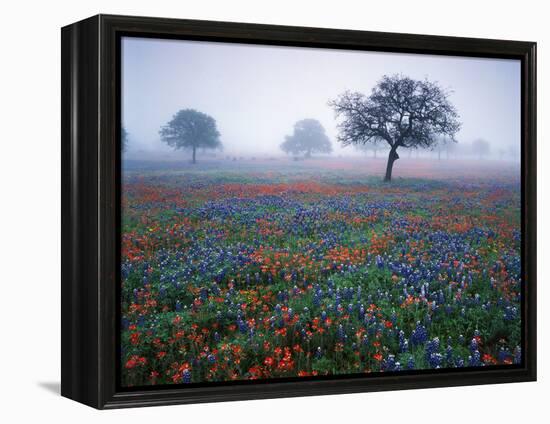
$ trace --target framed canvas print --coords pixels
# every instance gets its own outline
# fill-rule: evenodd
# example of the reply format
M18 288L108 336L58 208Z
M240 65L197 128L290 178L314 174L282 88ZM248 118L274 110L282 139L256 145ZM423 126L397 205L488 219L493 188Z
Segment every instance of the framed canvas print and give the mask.
M62 28L62 395L97 408L108 408L526 381L536 380L536 114L535 43L168 19L99 15Z

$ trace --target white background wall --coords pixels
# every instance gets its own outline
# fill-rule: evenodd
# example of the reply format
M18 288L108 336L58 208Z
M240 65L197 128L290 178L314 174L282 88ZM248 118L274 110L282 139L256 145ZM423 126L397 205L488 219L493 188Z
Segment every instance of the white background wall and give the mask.
M159 0L31 1L3 2L1 7L0 130L0 420L7 423L26 420L86 423L95 421L145 423L201 422L224 423L345 423L396 422L495 423L542 422L537 417L549 412L548 353L549 309L543 307L548 294L548 238L549 168L545 161L550 159L548 144L550 101L548 89L550 38L545 2L533 0L495 1L465 0L450 2L435 0L349 1L223 0L177 1ZM60 397L58 391L60 368L60 75L60 27L100 12L105 13L354 29L538 41L539 109L539 170L538 177L539 255L539 382L502 385L224 403L100 412Z

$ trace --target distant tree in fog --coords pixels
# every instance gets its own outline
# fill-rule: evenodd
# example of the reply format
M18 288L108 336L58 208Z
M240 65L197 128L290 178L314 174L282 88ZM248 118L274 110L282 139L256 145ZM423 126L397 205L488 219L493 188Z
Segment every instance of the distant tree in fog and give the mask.
M342 120L338 125L340 131L338 139L344 146L352 144L364 144L382 141L390 145L390 149L384 181L391 181L393 164L399 157L397 151L399 147L408 148L428 148L435 144L439 135L446 135L453 140L461 126L456 109L448 99L449 94L436 83L425 80L415 80L402 75L384 75L368 97L361 93L348 91L329 103Z
M280 147L285 153L289 153L296 156L302 154L308 159L313 153L330 153L332 150L331 142L326 134L324 129L320 122L314 119L304 119L295 123L293 133L292 135L286 136L285 140Z
M441 154L446 152L446 158L449 159L449 152L453 150L455 147L456 140L446 136L439 136L437 140L432 149L436 151L438 155L438 160L441 160Z
M446 153L446 159L449 159L450 155L455 154L457 154L456 153L458 149L458 141L456 142L448 143L447 142L445 151Z
M518 142L517 144L513 144L508 146L507 151L507 155L508 155L510 159L520 159L521 155L521 146Z
M129 136L128 132L127 131L124 126L122 126L121 131L121 148L124 152L126 150L128 142Z
M355 145L356 149L363 152L368 153L366 152L372 151L373 153L373 157L377 159L377 153L382 150L382 147L380 143L374 142L373 143L363 144L359 144Z
M209 149L221 148L220 134L217 128L215 119L208 115L193 109L185 109L177 112L173 117L159 132L162 141L176 149L188 149L192 150L192 163L196 163L196 152L198 148Z
M490 146L489 142L481 138L478 138L472 142L472 152L476 155L477 155L479 159L482 159L486 157L490 152Z

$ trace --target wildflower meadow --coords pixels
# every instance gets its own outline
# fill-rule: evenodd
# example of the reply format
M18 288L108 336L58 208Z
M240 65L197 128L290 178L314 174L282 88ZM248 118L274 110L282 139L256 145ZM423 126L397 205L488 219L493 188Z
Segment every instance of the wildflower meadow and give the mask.
M386 162L374 159L350 161L334 158L295 162L291 160L207 160L197 165L182 165L175 162L127 162L123 171L121 255L121 382L124 387L378 373L508 365L521 362L521 295L523 282L521 276L521 198L519 172L514 167L495 170L455 161L415 160L408 169L406 157L391 184L382 182L379 170Z

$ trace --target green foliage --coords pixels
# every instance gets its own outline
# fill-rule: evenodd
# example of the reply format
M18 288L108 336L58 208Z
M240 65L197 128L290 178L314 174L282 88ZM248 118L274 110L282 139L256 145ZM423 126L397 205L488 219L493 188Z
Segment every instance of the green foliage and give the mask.
M293 135L286 137L285 141L281 144L281 148L285 153L289 153L295 155L305 154L306 157L310 157L314 153L330 153L332 149L331 143L325 132L325 130L318 120L312 119L304 119L295 123L294 128Z
M213 149L217 148L221 148L220 134L217 128L215 119L206 114L193 109L185 109L177 112L169 122L161 128L160 132L161 140L170 146L176 149L193 149L193 161L195 161L195 152L197 148Z

